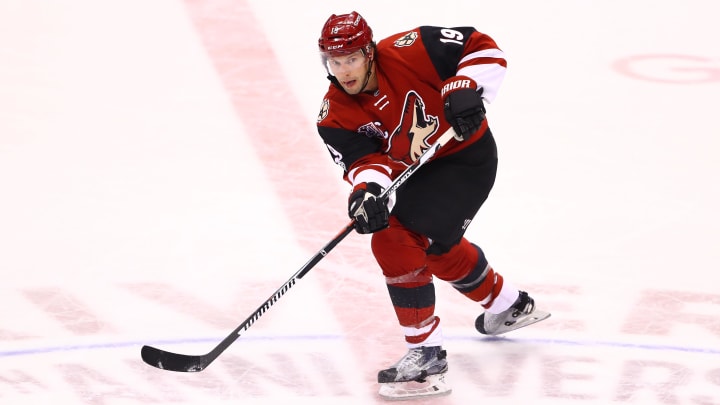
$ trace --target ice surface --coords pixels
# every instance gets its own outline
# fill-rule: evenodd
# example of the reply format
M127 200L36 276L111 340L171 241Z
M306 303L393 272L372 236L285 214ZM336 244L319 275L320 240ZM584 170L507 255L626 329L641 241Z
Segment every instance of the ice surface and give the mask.
M418 25L473 26L493 36L509 58L508 76L487 114L500 148L500 167L496 187L467 234L484 249L496 269L535 297L539 306L553 313L551 319L496 340L478 336L472 325L480 310L439 282L437 312L443 319L452 395L414 403L465 404L720 404L720 292L716 274L720 264L720 160L720 124L716 113L720 82L718 3L713 1L555 2L524 1L485 3L466 1L409 7L406 3L305 1L281 5L265 1L185 1L61 2L0 0L0 404L171 404L380 403L374 376L406 352L381 277L369 253L367 237L352 234L267 312L205 372L192 374L172 373L147 366L140 360L140 346L148 344L188 354L205 353L236 327L345 225L345 186L315 132L314 122L327 82L315 48L317 34L328 15L356 10L369 19L377 38Z

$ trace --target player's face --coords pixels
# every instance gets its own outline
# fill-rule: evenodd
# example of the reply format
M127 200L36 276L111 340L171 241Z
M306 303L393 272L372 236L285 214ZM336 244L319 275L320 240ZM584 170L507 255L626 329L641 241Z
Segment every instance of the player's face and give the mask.
M327 60L328 67L330 71L337 79L345 91L349 94L357 94L361 92L366 81L367 71L369 67L368 58L360 49L352 54L346 55L329 57Z

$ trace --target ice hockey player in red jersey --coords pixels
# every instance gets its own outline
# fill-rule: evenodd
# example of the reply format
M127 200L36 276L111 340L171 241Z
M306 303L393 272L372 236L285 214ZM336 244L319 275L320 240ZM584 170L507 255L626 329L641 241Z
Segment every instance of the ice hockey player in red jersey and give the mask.
M546 319L550 314L536 309L534 301L525 291L520 291L490 266L481 248L463 236L494 185L497 166L497 148L486 118L484 105L495 98L507 67L504 55L493 39L471 27L450 28L423 26L392 35L376 43L367 21L356 12L330 16L322 28L319 40L319 50L331 84L323 100L317 123L318 132L334 160L343 170L343 177L352 187L348 204L349 216L354 219L357 233L372 234L371 249L385 277L387 289L409 351L392 366L378 372L379 394L389 400L449 393L451 389L444 379L448 366L439 316L435 315L434 278L445 281L478 305L479 315L474 325L481 334L497 335ZM414 161L443 133L452 127L456 136L388 199L378 198L395 177Z

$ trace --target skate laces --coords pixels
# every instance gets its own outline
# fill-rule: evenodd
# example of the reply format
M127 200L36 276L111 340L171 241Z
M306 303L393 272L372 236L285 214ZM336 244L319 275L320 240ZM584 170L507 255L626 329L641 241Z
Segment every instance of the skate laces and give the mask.
M438 354L442 352L439 347L421 347L412 349L402 358L398 362L395 366L398 378L409 379L421 378L427 375L429 369L438 364L442 360L442 356Z

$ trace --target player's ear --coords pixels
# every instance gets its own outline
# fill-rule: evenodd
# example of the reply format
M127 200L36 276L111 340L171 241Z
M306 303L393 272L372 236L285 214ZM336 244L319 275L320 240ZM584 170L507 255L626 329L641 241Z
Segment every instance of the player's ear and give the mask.
M364 55L368 58L369 62L374 60L375 52L376 47L375 49L374 43L370 43L365 46L362 50Z

